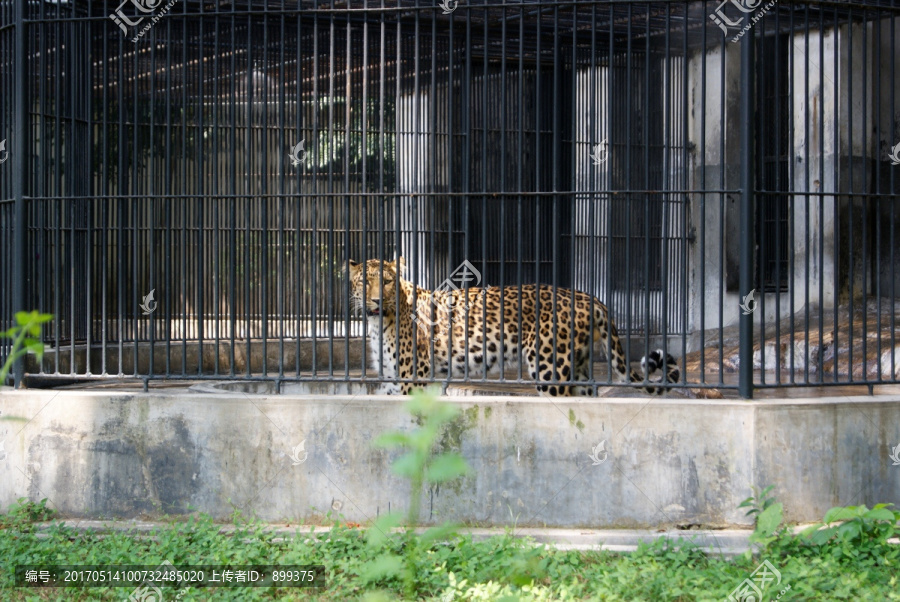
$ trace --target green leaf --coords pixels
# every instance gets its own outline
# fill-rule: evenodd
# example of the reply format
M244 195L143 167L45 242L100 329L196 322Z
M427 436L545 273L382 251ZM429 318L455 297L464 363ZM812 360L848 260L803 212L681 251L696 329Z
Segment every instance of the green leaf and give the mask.
M824 522L828 524L838 521L849 520L857 516L854 507L834 507L827 512L824 518Z
M30 352L35 354L39 359L43 356L44 349L44 345L41 341L30 339L26 339L24 343L25 348Z
M810 526L802 530L799 534L800 537L809 539L816 532L824 526L821 522Z
M409 436L409 447L424 453L427 453L430 449L437 433L437 428L430 428L426 426L420 429L413 431Z
M830 541L837 531L837 527L831 527L827 528L818 530L811 534L810 539L813 544L818 545L822 545Z
M838 535L847 538L857 538L861 535L862 527L858 521L849 521L841 524L837 529Z
M396 459L392 466L392 470L399 476L411 477L422 471L422 462L417 453L408 453Z
M780 503L775 503L764 510L758 515L757 522L757 531L768 536L772 535L781 523L783 516L783 505Z
M390 538L391 531L402 523L403 515L397 512L393 512L378 517L372 526L367 530L367 544L374 547L381 545Z
M451 421L459 415L460 411L456 406L446 403L436 403L432 409L430 416L431 421L435 423L443 423Z
M877 508L877 507L865 513L865 518L881 521L887 521L894 522L895 520L894 512L891 511L884 508Z
M428 546L432 543L439 540L445 540L453 538L457 534L458 525L452 524L443 524L428 529L419 538L423 545Z
M375 446L387 448L400 447L409 445L409 436L405 433L395 431L385 433L378 436L373 443Z
M439 483L448 481L457 478L466 474L470 471L470 467L464 458L460 454L453 452L449 452L436 457L426 469L426 481L433 483Z
M403 561L402 557L392 554L386 554L364 565L361 571L360 576L363 581L368 583L388 577L395 577L402 573L403 567Z

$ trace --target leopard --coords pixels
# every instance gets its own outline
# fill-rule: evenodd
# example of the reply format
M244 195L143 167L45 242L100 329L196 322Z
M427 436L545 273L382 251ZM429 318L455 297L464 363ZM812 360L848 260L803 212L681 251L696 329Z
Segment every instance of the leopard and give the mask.
M620 381L633 383L654 382L657 371L662 371L662 382L678 382L680 375L675 359L658 348L642 359L643 375L632 369L626 361L616 328L605 305L593 296L577 290L541 284L429 291L403 278L405 259L401 257L394 262L368 261L365 271L367 284L363 293L363 266L350 260L351 300L357 308L365 307L369 322L370 350L374 364L383 370L384 377L402 379L390 392L408 393L415 388L412 377L422 380L449 375L464 377L498 371L500 364L512 368L523 365L541 393L554 397L591 394L590 387L558 383L568 381L587 381L589 377L590 349L594 341L608 342L610 366ZM647 394L660 395L669 389L663 385L642 387ZM380 353L396 364L383 366L375 356Z
M611 371L620 382L642 383L646 380L662 386L647 385L641 388L647 395L662 395L670 389L664 384L679 382L680 371L674 357L660 349L653 350L641 359L643 375L631 368L625 357L616 326L607 307L597 297L579 290L542 284L456 288L431 291L401 277L400 283L414 306L414 320L418 330L418 339L433 340L434 371L438 375L468 376L497 372L502 362L503 368L516 368L522 364L531 379L539 382L537 390L550 396L588 395L593 391L587 386L555 384L560 382L589 381L591 348L595 340L609 346L607 355ZM398 262L401 275L406 271L405 258L399 257Z
M424 338L414 342L412 314L405 288L397 286L398 275L397 262L367 261L365 266L351 259L346 264L344 270L349 277L351 286L350 304L356 311L364 310L368 323L369 351L372 367L385 379L376 392L387 395L408 394L421 387L431 374L430 351Z

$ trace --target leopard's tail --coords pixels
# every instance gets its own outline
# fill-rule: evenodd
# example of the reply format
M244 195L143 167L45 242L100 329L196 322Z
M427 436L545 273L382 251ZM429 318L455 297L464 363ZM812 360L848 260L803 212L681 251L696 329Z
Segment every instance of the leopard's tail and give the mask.
M609 358L611 369L615 371L618 378L624 382L643 383L646 375L646 379L651 382L663 384L657 387L649 386L642 388L646 393L652 395L661 395L670 388L663 383L679 381L680 373L676 359L670 354L666 354L660 349L653 351L641 359L644 375L630 367L626 359L615 324L610 317L608 308L594 297L594 330L593 334L594 340L606 344L606 336L609 336ZM656 371L662 371L662 376L657 376Z

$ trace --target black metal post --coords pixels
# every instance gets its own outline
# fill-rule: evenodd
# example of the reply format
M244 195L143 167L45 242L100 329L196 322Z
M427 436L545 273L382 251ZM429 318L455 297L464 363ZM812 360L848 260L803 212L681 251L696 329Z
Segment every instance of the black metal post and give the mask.
M749 293L752 286L753 264L754 204L754 168L753 164L754 128L754 113L753 64L754 36L749 33L741 38L741 91L740 104L741 138L740 146L741 162L741 220L739 288L742 299ZM740 313L739 371L739 394L746 399L752 399L753 393L753 314Z
M27 95L29 88L27 77L25 13L27 2L18 2L14 5L15 15L15 77L13 123L12 157L13 175L12 190L15 203L14 240L12 268L12 307L14 312L25 311L27 275L26 254L26 214L25 184L27 164L26 154L27 150L26 139L27 126L29 122L27 114ZM18 388L24 375L24 359L19 358L13 366L14 384Z

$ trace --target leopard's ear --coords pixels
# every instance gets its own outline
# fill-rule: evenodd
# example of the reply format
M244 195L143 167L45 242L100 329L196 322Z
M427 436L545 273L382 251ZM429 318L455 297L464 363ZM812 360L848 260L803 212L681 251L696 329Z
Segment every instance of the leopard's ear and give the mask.
M401 277L406 275L406 261L404 257L400 256L396 262L399 267L398 273Z
M352 259L348 259L343 266L343 272L345 276L356 274L361 268L361 265Z

